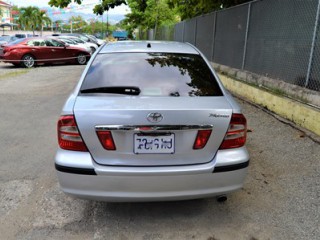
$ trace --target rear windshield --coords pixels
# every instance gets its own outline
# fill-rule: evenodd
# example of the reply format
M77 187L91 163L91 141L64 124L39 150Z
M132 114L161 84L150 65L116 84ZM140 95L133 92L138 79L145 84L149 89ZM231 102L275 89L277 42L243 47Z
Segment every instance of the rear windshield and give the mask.
M119 86L132 86L140 88L140 96L222 96L221 90L215 78L210 69L200 55L188 54L162 53L113 53L109 54L98 54L90 67L82 85L81 90L96 88Z

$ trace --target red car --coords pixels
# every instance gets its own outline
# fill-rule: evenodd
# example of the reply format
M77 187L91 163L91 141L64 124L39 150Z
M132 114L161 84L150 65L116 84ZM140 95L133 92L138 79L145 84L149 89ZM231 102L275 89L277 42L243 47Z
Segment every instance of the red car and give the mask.
M90 53L84 49L76 47L70 46L58 40L47 38L30 38L20 39L8 44L4 46L2 57L4 62L11 63L17 66L20 65L27 68L30 68L36 65L39 65L47 63L76 63L81 65L86 64L90 57Z

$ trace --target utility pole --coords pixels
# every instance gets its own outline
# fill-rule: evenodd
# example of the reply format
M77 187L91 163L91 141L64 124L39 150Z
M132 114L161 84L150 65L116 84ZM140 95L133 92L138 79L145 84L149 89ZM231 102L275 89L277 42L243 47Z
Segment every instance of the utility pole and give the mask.
M102 38L104 38L104 29L103 31L104 27L104 23L103 14L102 15L102 23L101 28Z
M101 16L102 17L102 21L101 30L101 36L103 40L104 38L104 30L103 32L104 25L103 12ZM100 0L100 4L102 5L102 0Z
M109 26L108 19L108 9L107 12L107 35L106 33L107 37L109 37L108 24Z

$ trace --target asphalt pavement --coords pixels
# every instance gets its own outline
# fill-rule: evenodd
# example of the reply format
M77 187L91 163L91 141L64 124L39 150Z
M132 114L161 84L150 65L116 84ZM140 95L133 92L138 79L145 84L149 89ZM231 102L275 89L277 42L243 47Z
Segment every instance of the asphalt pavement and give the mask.
M299 239L315 240L320 238L320 145L309 138L302 132L278 120L264 111L240 100L249 128L247 145L251 158L249 173L243 189L230 195L225 203L218 203L214 198L188 201L144 203L107 203L74 199L61 192L56 177L53 158L57 148L56 123L65 100L77 82L85 66L72 65L41 67L28 70L13 67L8 64L0 63L0 192L0 239L96 239L119 239L123 240L140 239L146 240L165 239L192 239L215 240L242 239L252 240L275 239Z

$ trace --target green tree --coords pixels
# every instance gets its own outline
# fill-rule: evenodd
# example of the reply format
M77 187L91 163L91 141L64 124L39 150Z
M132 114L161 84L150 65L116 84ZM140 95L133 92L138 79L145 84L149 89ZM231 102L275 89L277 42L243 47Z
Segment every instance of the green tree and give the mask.
M65 30L73 32L82 32L83 30L87 25L86 21L79 15L80 16L73 16L68 20L68 24L65 24L62 29L63 30Z
M133 0L128 0L128 4L131 9L131 13L127 14L123 24L127 30L131 33L138 28L143 31L139 31L139 38L142 39L142 33L148 29L154 29L154 35L156 35L159 27L166 25L171 25L179 21L174 9L170 9L167 4L166 0L147 0L144 5L141 1Z
M52 22L50 18L47 16L45 11L38 11L36 14L36 26L40 26L41 33L40 35L42 36L43 29L44 25L49 26L47 25L51 25Z
M20 12L17 23L18 22L24 29L30 29L33 31L33 35L35 34L35 30L37 29L41 31L41 36L42 34L43 26L46 25L50 25L51 23L51 19L47 16L45 11L41 11L38 7L29 6L31 7L23 7L17 10L18 11Z
M24 29L31 29L33 32L33 34L35 34L34 32L36 28L38 23L38 16L40 11L41 10L37 7L29 6L31 7L24 7L20 8L20 15L18 21Z
M112 25L109 23L98 21L91 21L87 26L82 29L83 31L83 32L87 33L91 35L99 34L100 35L102 33L106 33L108 29L109 33L110 32L114 31L116 28L116 26ZM106 36L102 36L103 38Z
M128 3L124 0L102 0L101 4L97 4L94 8L94 13L98 15L102 15L103 13L103 12L107 11L111 8L113 8L122 4L126 4ZM67 7L70 3L75 2L73 3L81 4L83 0L50 0L49 3L50 6L53 6L62 8Z
M176 17L175 11L169 8L166 2L166 0L148 0L147 3L147 8L145 9L144 16L145 17L144 24L146 28L150 29L154 29L154 35L156 35L159 27L164 26L171 25L177 22L178 20Z
M176 8L181 18L181 20L183 20L211 12L215 10L226 8L247 2L252 1L250 0L183 0L185 1L177 0L167 0L167 2L170 8Z
M79 15L80 16L72 16L69 20L70 24L72 21L72 26L74 31L79 31L79 30L81 31L86 25L87 27L87 24L83 17Z

